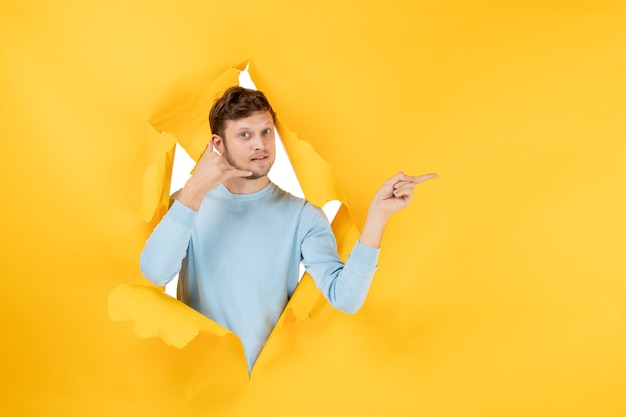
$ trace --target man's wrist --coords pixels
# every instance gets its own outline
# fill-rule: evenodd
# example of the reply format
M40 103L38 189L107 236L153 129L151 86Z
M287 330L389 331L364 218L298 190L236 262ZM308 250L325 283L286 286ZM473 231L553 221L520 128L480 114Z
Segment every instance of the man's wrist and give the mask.
M198 211L203 198L206 193L196 187L188 182L180 191L177 197L177 201L194 210Z
M366 217L366 222L370 222L378 224L386 225L390 218L392 213L388 213L379 207L374 205L371 205L368 210L367 219Z
M363 244L372 248L379 248L381 244L383 234L390 216L378 211L370 209L363 228L359 241Z

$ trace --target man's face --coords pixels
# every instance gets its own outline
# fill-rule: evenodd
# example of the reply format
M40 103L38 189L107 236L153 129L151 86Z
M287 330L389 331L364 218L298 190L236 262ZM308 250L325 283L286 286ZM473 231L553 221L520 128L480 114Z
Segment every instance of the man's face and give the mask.
M260 111L244 118L226 121L225 138L214 137L214 144L216 148L227 160L231 165L237 169L250 171L254 173L247 179L257 179L267 175L275 159L275 128L271 113Z

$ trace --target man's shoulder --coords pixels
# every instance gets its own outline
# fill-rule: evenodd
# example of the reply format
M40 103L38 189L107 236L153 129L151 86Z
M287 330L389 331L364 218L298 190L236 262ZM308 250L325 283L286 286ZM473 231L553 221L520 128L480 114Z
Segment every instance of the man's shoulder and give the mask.
M302 197L296 196L287 191L284 190L280 187L274 183L270 183L273 188L273 194L275 199L289 203L302 204L307 203L306 199Z
M277 199L287 204L291 205L295 205L301 207L301 209L307 216L317 218L320 214L323 215L323 210L310 202L304 197L295 196L289 192L284 190L277 185L273 183L272 184L275 190L275 195Z

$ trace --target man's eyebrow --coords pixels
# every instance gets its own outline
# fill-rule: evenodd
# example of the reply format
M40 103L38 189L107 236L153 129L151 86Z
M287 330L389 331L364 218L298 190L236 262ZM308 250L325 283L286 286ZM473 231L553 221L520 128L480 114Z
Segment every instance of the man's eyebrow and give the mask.
M252 128L248 126L243 126L238 128L237 127L236 131L249 130L253 129ZM273 121L268 121L267 123L261 126L260 127L264 128L268 126L272 126L274 125Z

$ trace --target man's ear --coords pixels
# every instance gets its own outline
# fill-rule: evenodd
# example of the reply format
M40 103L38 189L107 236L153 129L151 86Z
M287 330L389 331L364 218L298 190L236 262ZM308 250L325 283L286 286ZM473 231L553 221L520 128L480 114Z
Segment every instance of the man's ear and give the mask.
M221 155L225 154L224 153L224 143L223 139L219 136L215 134L213 134L211 139L213 146L213 148Z

